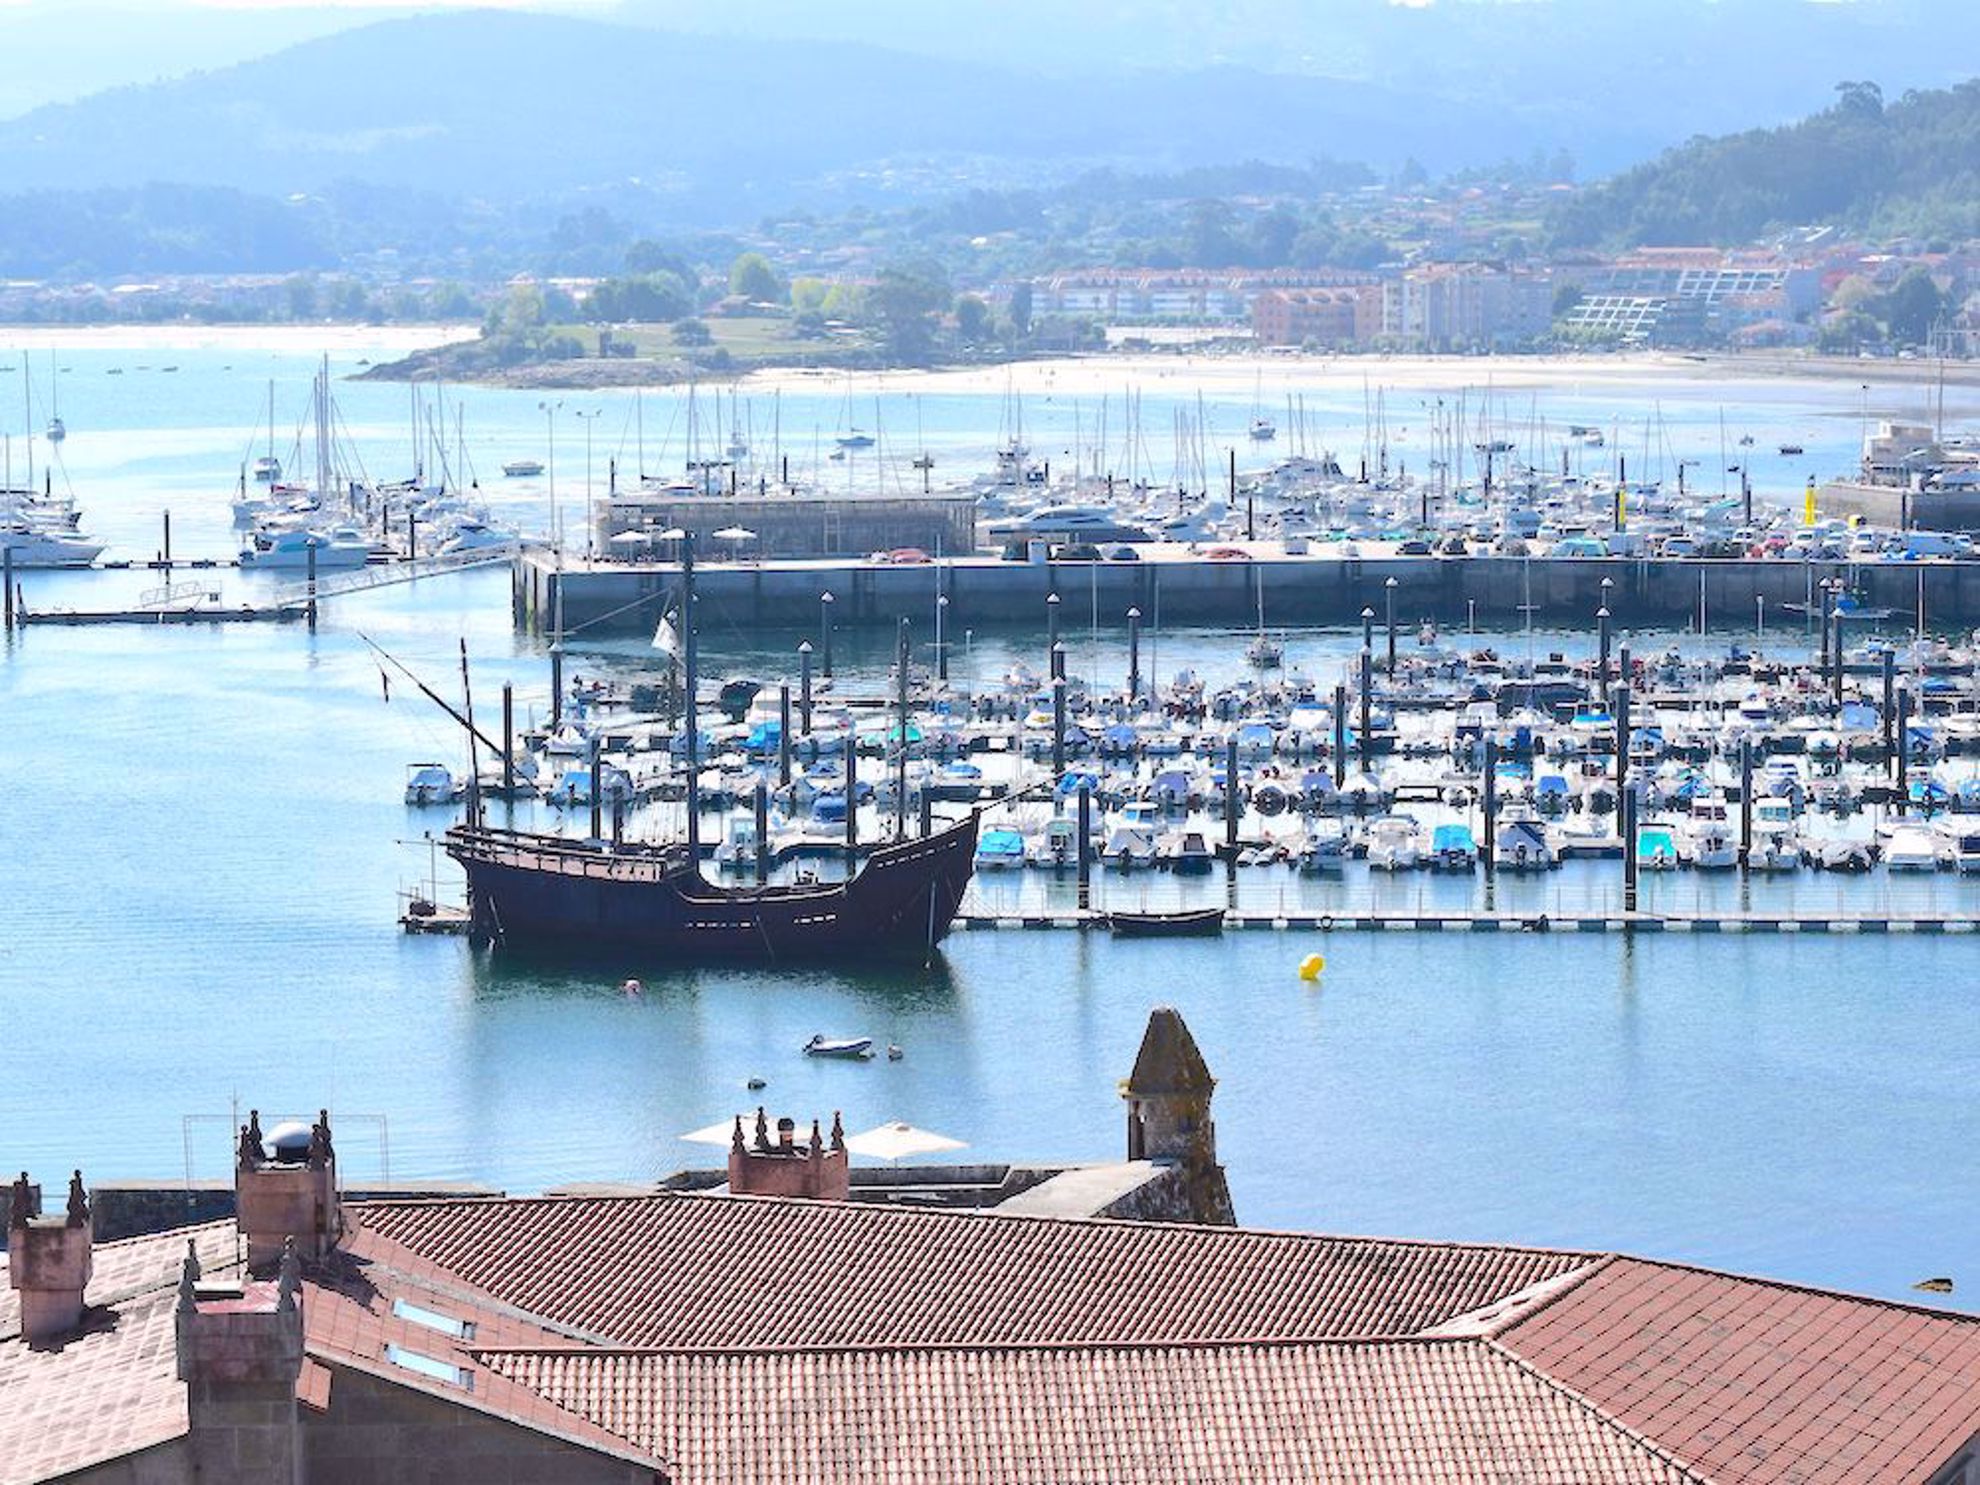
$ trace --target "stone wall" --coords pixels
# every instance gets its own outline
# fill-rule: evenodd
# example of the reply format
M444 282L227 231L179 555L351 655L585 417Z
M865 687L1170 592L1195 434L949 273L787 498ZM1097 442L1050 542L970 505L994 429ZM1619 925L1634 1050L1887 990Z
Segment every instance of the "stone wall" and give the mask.
M65 1485L194 1485L195 1476L187 1440L182 1437L61 1477Z
M533 1485L550 1480L562 1485L623 1484L659 1481L659 1472L524 1428L466 1406L348 1368L333 1367L328 1414L306 1413L303 1435L309 1485L385 1485L389 1482L418 1481L423 1485Z
M1099 1217L1128 1221L1189 1223L1233 1226L1237 1224L1222 1166L1214 1166L1193 1176L1184 1164L1164 1162L1153 1177L1094 1214Z

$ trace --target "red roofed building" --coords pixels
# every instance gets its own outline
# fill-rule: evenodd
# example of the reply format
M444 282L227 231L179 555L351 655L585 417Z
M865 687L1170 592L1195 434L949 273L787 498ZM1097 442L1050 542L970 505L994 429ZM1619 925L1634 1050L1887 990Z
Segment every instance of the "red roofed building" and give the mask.
M667 1481L682 1485L969 1482L979 1485L1165 1485L1174 1482L1422 1481L1656 1485L1980 1485L1980 1320L1617 1255L1024 1214L1021 1201L993 1210L926 1210L861 1201L650 1191L634 1194L334 1203L270 1265L243 1265L261 1234L223 1222L96 1247L79 1320L43 1319L27 1345L14 1288L0 1289L0 1485L59 1479L136 1485L238 1482ZM1124 1092L1141 1155L1188 1164L1211 1182L1210 1076L1179 1016L1158 1012ZM280 1166L284 1191L335 1171L327 1117L301 1146L241 1149L243 1179ZM20 1229L56 1230L22 1182ZM63 1231L90 1231L87 1204L75 1187Z

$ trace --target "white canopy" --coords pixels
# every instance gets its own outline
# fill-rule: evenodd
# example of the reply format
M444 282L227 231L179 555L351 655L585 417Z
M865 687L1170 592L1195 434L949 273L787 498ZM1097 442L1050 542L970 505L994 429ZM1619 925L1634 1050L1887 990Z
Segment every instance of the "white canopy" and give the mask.
M874 1128L846 1138L847 1148L854 1153L878 1159L896 1160L918 1154L933 1153L967 1148L965 1142L912 1126L904 1121L890 1120Z
M676 1137L682 1141L723 1146L728 1146L732 1143L735 1121L733 1117Z

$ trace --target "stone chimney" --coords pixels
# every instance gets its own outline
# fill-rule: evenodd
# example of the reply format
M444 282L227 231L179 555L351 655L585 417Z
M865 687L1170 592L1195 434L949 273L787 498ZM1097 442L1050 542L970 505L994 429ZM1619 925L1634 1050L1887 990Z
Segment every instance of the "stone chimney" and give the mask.
M275 1280L242 1279L205 1284L190 1240L175 1316L177 1375L187 1386L189 1435L195 1478L205 1485L301 1485L303 1456L295 1391L304 1353L300 1260L293 1244L280 1251Z
M758 1107L753 1141L745 1138L741 1116L736 1117L728 1164L730 1192L741 1195L766 1195L831 1200L849 1200L849 1156L845 1146L841 1121L836 1111L828 1142L814 1119L808 1141L801 1146L795 1139L795 1121L780 1117L773 1140L765 1111Z
M241 1128L237 1152L237 1223L247 1242L247 1261L251 1272L267 1272L281 1259L286 1242L293 1237L297 1255L306 1262L322 1262L334 1250L343 1232L336 1177L336 1161L326 1109L312 1127L294 1123L277 1126L264 1140L257 1111L251 1111L250 1121Z
M1127 1158L1173 1164L1180 1170L1191 1220L1231 1225L1235 1220L1224 1171L1217 1159L1210 1105L1215 1082L1183 1019L1172 1007L1158 1007L1151 1013L1133 1069L1121 1092L1128 1105Z
M8 1233L10 1286L19 1291L21 1334L30 1347L40 1348L57 1344L77 1332L84 1310L84 1296L92 1274L93 1225L79 1170L72 1175L65 1212L59 1216L41 1216L39 1188L31 1184L25 1172L12 1184Z

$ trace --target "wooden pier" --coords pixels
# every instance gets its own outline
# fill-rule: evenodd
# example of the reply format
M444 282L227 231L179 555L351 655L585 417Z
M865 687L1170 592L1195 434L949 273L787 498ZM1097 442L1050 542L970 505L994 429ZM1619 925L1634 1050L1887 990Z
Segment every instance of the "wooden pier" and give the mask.
M1980 931L1972 917L1953 913L1910 916L1841 913L1794 915L1768 913L1674 914L1607 912L1387 912L1359 910L1333 914L1225 913L1225 932L1349 932L1775 934L1886 935L1958 935ZM1013 915L960 915L953 924L957 931L1107 930L1106 914L1098 912Z

